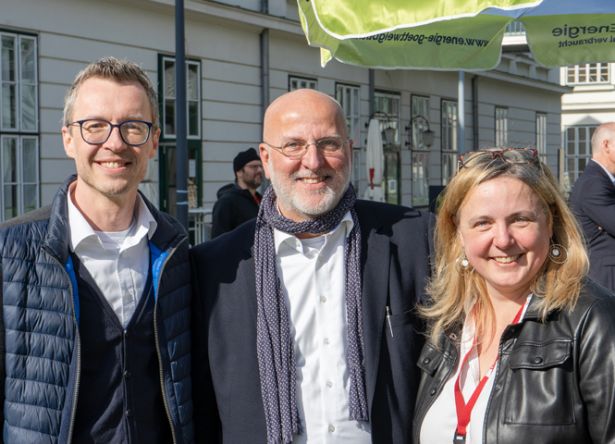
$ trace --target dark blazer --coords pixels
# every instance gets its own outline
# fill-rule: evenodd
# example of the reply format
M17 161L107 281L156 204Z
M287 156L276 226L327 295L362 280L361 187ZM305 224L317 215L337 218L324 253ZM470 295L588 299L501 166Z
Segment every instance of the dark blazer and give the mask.
M425 284L430 273L429 261L431 220L428 215L408 208L358 200L356 207L362 238L362 281L366 384L373 443L410 443L413 412L419 377L416 363L422 344L422 324L414 311L416 302L424 297ZM254 263L251 248L253 244L255 223L252 221L210 242L196 247L191 251L195 294L194 301L194 353L193 374L198 442L215 442L219 439L226 444L257 444L267 442L256 350L256 301ZM385 306L391 309L390 328L385 319Z
M590 261L590 269L589 276L612 291L615 291L615 186L601 166L594 161L590 161L582 174L575 183L570 198L570 204L581 226L589 249Z

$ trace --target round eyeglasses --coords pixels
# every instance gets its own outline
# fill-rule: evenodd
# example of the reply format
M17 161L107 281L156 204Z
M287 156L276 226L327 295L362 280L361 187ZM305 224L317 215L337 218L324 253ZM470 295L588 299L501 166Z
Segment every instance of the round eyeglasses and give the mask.
M127 145L134 146L139 146L145 144L149 139L153 123L139 120L128 120L115 124L103 119L85 119L68 123L67 126L79 125L81 136L86 143L94 145L105 143L109 138L114 128L118 127L121 138Z
M458 163L458 169L467 168L471 167L477 162L481 160L488 159L494 160L499 159L507 163L514 164L520 164L535 163L539 164L538 151L533 148L506 148L504 149L490 149L474 151L461 156L460 157Z
M287 142L281 146L273 145L265 141L263 143L281 152L285 156L291 159L295 160L302 159L310 145L315 145L316 149L321 152L325 156L338 156L347 140L339 137L326 137L312 142L308 142L304 140L294 140Z

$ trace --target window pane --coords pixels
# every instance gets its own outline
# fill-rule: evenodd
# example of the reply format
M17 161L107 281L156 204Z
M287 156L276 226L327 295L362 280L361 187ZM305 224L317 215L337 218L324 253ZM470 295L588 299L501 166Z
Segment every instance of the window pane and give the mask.
M2 128L9 129L16 129L16 88L14 84L2 84Z
M15 38L11 36L2 36L1 58L2 76L2 81L8 81L12 82L16 81L15 51Z
M38 189L37 185L27 184L23 186L23 200L24 212L32 211L38 207L38 200L37 195L38 193Z
M22 138L22 181L25 183L37 183L37 140L32 138Z
M164 132L166 136L175 135L175 102L172 100L165 100L164 117Z
M4 184L17 182L17 138L4 138L3 141L2 157L3 175L3 182Z
M35 40L31 38L21 37L20 41L21 43L20 63L21 69L21 80L30 83L36 83L36 70L35 66L36 62L35 45Z
M36 87L33 85L21 85L21 129L27 131L35 131L37 126L36 111Z
M190 64L192 65L188 65L188 69L187 74L188 77L187 82L187 100L198 100L199 83L198 72L198 66Z
M8 185L4 184L4 219L12 218L17 216L17 185Z
M165 68L164 69L164 98L175 98L175 64L173 61L165 60L164 63Z
M199 117L198 108L199 106L198 102L188 102L188 136L199 136Z

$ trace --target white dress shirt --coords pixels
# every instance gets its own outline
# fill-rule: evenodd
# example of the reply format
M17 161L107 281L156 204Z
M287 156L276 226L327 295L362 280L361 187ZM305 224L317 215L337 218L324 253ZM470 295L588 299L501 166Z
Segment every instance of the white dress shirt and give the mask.
M422 423L420 433L420 444L448 444L453 442L453 437L457 427L457 417L454 390L460 371L463 371L461 379L461 390L466 404L480 381L480 369L477 348L473 347L475 335L475 321L472 316L468 316L463 326L456 371L451 376L445 384L441 392L427 412ZM496 363L472 410L469 423L466 430L466 444L482 444L485 413L498 368ZM521 313L520 320L523 319L531 298L530 294ZM468 365L461 370L461 365L467 353L470 353L467 361Z
M294 444L307 443L364 444L371 443L371 434L369 424L350 419L349 402L349 389L350 381L346 363L346 335L345 270L344 244L354 224L348 212L342 221L332 232L310 239L301 239L274 229L277 270L290 311L291 334L294 339L294 351L297 386L297 402L304 433L295 437Z
M100 291L116 314L123 327L127 327L134 312L147 283L150 262L148 240L156 230L157 224L140 195L138 195L135 216L129 229L119 232L104 232L94 230L72 201L72 196L68 200L68 216L70 231L70 247L91 275Z

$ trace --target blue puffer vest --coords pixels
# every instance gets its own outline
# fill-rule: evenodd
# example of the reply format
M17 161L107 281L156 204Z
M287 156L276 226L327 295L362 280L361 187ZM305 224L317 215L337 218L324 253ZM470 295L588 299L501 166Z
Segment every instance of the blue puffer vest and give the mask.
M79 300L69 258L69 232L67 212L67 190L74 176L66 181L49 207L35 211L0 225L0 253L2 257L4 342L4 367L6 371L4 387L3 443L70 443L78 392L88 388L79 386L80 365L79 318ZM155 299L154 325L163 397L175 444L193 443L190 341L190 269L188 259L188 241L184 229L171 217L158 211L145 200L158 225L150 244L152 271Z

